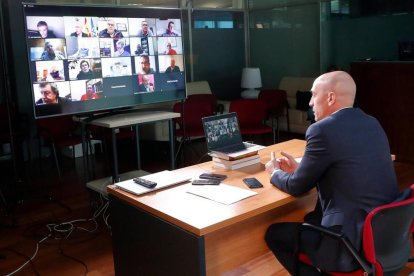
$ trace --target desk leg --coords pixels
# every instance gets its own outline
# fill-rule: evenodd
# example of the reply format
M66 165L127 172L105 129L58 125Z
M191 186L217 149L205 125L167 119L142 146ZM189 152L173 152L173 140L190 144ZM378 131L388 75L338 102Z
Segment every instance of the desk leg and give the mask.
M140 150L140 146L139 129L139 125L135 125L135 133L136 149L137 163L137 167L139 171L141 168Z
M170 152L171 164L171 168L173 171L176 167L175 160L175 138L176 140L175 131L175 124L173 119L170 119L169 122L169 127L170 145Z
M111 131L112 146L113 158L113 183L121 181L120 180L118 174L118 164L117 149L116 136L115 132L115 128L112 128Z
M89 177L89 174L90 169L89 162L89 154L91 154L91 152L89 152L89 145L88 141L87 136L86 126L84 122L80 122L81 126L81 130L82 148L82 153L84 169L86 172L86 177L89 182L90 175Z

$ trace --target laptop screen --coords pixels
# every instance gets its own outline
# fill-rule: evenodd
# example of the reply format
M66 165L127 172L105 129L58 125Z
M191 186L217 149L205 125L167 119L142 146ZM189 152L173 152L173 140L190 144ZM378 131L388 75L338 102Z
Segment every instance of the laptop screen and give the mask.
M237 114L234 112L230 113L222 114L214 116L206 117L202 119L208 150L208 151L212 151L220 149L224 147L243 143L237 118Z

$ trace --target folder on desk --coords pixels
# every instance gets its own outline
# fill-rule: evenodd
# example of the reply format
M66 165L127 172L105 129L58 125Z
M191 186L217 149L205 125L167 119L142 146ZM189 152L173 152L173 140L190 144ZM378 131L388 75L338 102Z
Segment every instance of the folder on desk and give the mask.
M185 174L178 173L173 171L164 170L160 172L143 176L141 177L144 179L156 182L157 186L154 188L150 189L135 183L132 179L113 184L118 188L136 195L140 195L157 190L181 183L191 180L191 177Z

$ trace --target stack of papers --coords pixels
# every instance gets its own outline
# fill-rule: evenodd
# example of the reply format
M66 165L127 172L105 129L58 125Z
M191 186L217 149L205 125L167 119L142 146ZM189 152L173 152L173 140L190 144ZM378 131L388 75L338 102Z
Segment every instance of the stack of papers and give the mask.
M217 185L190 186L187 192L211 200L228 205L229 205L244 199L257 194L257 192L236 187L224 184L220 184Z

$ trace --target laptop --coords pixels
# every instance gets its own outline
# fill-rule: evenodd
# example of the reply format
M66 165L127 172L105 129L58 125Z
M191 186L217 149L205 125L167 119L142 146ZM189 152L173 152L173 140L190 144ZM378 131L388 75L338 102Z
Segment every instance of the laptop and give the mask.
M189 181L193 178L187 174L177 172L173 171L164 170L156 173L143 176L141 178L152 181L156 182L158 184L153 188L147 188L136 183L131 179L113 184L120 189L136 195L140 195L164 188L174 185Z
M242 137L239 126L236 112L229 113L206 117L202 118L202 122L206 139L208 150L210 156L217 157L222 159L231 160L239 159L245 157L256 154L258 150L264 149L264 146L259 145L242 141Z

